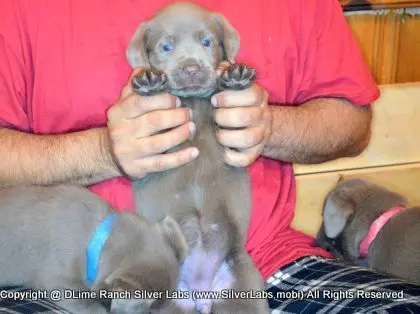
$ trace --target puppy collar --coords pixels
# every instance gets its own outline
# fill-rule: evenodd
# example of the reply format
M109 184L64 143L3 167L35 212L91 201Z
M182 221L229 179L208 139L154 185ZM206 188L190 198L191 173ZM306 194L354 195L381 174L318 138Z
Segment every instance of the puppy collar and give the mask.
M99 264L101 252L105 243L108 238L113 225L118 215L119 214L115 213L108 216L98 225L93 234L86 250L86 280L89 286L93 284L96 279L98 271Z
M374 240L379 232L388 221L394 216L400 212L406 209L405 207L401 206L396 206L386 211L375 220L370 227L369 231L365 238L364 238L360 244L360 248L359 249L360 253L363 257L367 257L368 255L368 250L370 245Z

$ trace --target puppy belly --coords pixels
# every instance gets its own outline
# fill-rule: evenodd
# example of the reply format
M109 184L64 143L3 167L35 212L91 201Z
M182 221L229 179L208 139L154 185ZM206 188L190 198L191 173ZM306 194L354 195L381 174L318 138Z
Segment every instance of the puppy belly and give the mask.
M190 311L195 308L202 313L211 313L212 304L223 298L223 291L233 289L236 281L228 264L226 261L221 261L217 253L211 253L202 251L198 249L193 249L191 253L187 258L181 268L181 274L178 289L185 296L189 298L179 299L175 300L178 305L186 311Z

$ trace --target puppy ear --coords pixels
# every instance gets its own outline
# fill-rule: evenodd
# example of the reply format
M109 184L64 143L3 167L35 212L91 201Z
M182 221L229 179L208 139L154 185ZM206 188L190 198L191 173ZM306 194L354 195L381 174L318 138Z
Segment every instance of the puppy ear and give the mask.
M140 303L142 304L142 308L147 308L148 310L156 299L122 298L114 298L111 300L106 298L106 306L109 310L110 313L134 313L138 308ZM123 275L119 269L106 278L104 282L106 286L105 287L107 291L120 292L124 292L143 289L135 279L130 277L134 276L135 272L132 272L132 275L128 276Z
M116 270L107 277L104 282L107 287L110 291L128 291L131 289L136 286L134 280L125 275L121 274L121 270Z
M325 203L323 213L324 225L325 233L327 237L332 239L337 237L344 229L347 221L350 216L354 213L355 208L355 204L351 197L345 193L341 190L336 190L331 193L328 197Z
M139 25L134 34L128 46L126 51L126 55L128 62L132 68L149 68L150 66L147 53L146 48L147 37L149 29L149 22L144 22Z
M219 28L220 35L225 53L226 60L231 63L235 63L235 58L239 50L240 44L240 37L237 31L233 27L230 23L223 15L214 13L214 17Z
M112 291L131 291L134 289L142 288L142 283L146 282L142 272L137 270L136 268L128 269L123 268L119 267L110 274L103 280L107 290Z
M185 238L178 223L170 216L166 216L163 220L159 222L160 231L164 237L169 243L174 250L177 258L181 264L186 257L188 253L188 246Z

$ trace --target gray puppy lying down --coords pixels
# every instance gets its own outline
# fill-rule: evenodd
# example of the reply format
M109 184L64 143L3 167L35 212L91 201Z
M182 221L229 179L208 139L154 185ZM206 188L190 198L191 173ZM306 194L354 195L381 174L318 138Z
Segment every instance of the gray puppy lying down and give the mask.
M162 9L151 19L140 23L127 50L128 61L133 68L141 67L145 70L133 78L132 83L134 91L144 96L167 92L180 97L183 107L191 108L196 129L195 137L170 151L174 151L190 146L198 147L200 154L198 158L184 166L169 171L154 173L134 182L136 209L150 221L157 221L168 215L172 216L180 225L189 246L189 254L183 264L179 289L185 292L185 299L175 301L184 313L197 311L201 313L268 313L268 303L263 294L264 285L262 277L245 249L245 244L250 213L250 186L246 169L228 166L224 161L222 148L215 139L218 126L214 122L210 97L216 92L227 89L240 90L251 86L255 78L255 70L241 64L233 64L218 78L216 68L223 61L233 62L239 48L239 37L236 31L223 16L209 11L190 3L176 3ZM218 292L212 296L196 295L195 291ZM226 293L241 292L241 296Z
M373 269L402 279L420 286L420 207L408 208L406 198L375 184L359 179L349 179L338 183L329 193L326 199L323 211L323 223L317 237L317 244L344 261L353 262L367 258L368 265Z
M159 302L164 303L165 291L176 288L179 275L179 266L186 254L187 246L179 226L172 218L168 217L160 222L153 224L133 213L118 213L106 202L86 189L80 187L63 185L50 187L28 186L0 190L0 277L0 286L20 285L44 291L61 290L61 299L58 304L75 314L107 313L110 307L111 313L148 313L150 307L159 306ZM145 290L161 292L162 296L146 294ZM65 299L64 295L72 290L75 296Z

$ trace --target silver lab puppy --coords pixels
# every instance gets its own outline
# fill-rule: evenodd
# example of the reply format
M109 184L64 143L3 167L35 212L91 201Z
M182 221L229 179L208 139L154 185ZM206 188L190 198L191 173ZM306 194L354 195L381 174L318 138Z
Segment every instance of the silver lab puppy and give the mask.
M96 279L89 288L85 279L87 270L86 250L95 231L105 218L116 213L110 205L86 189L80 187L63 185L50 187L30 186L0 190L0 253L0 286L20 285L45 291L56 289L61 290L61 299L58 303L71 312L79 314L87 313L107 313L107 307L114 313L149 313L149 308L158 307L165 300L154 296L135 294L144 290L161 292L176 287L179 274L179 266L183 259L187 249L185 241L177 223L171 218L167 218L156 224L150 224L136 214L128 213L118 214L101 252ZM132 298L108 299L109 294L102 298L90 299L85 295L80 299L64 299L64 291L73 291L76 295L82 291L95 291L98 296L105 291L129 291Z
M407 208L407 201L405 197L372 183L359 179L350 179L339 182L329 193L324 204L323 215L323 223L317 237L317 244L344 261L353 262L366 258L369 266L378 271L406 280L420 286L420 207ZM363 254L366 249L367 256Z
M185 235L190 251L182 267L180 287L183 291L226 291L230 289L245 292L253 298L264 289L263 279L245 249L245 244L250 213L250 185L246 169L231 167L224 163L223 150L215 137L218 126L214 122L210 96L218 91L227 89L240 90L249 87L255 79L255 70L241 64L233 64L218 78L215 70L221 61L226 60L232 63L239 48L239 37L235 29L222 15L208 11L192 3L176 3L162 9L151 19L140 23L127 50L128 61L133 68L143 67L144 71L132 79L133 90L142 95L151 95L166 91L180 97L183 106L191 108L196 129L195 137L172 150L173 151L189 146L197 146L201 154L196 160L176 169L152 174L134 183L136 205L137 211L153 222L169 215L176 219ZM249 299L225 296L213 299L200 296L194 303L192 299L176 301L184 312L217 313L268 313L268 302L265 298Z

